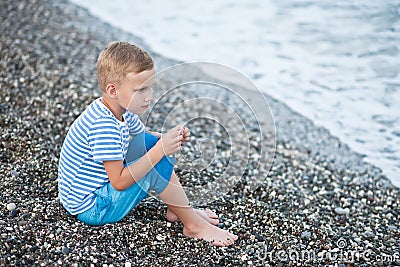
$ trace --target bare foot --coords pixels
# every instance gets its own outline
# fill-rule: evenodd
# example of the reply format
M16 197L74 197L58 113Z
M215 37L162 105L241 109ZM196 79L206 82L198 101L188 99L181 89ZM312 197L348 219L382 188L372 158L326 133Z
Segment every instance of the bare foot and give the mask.
M194 209L197 214L207 222L213 225L218 225L219 223L218 216L212 211L208 209L204 210L196 209ZM179 221L179 219L176 215L176 214L171 211L169 210L171 209L167 209L166 218L169 222L175 222Z
M216 246L228 246L233 244L238 238L237 236L225 230L219 228L210 224L203 220L199 222L194 226L188 227L184 226L183 233L186 236L201 239L207 241Z

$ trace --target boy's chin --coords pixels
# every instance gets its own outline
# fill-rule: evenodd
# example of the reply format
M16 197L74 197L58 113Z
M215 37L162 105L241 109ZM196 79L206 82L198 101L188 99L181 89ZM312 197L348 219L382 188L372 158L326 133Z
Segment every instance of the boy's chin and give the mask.
M145 106L139 107L135 107L131 109L128 108L128 111L137 115L141 115L145 113L149 108L149 105Z
M138 115L143 115L146 111L148 109L143 109L145 110L131 110L133 111L129 110L130 112L135 114Z

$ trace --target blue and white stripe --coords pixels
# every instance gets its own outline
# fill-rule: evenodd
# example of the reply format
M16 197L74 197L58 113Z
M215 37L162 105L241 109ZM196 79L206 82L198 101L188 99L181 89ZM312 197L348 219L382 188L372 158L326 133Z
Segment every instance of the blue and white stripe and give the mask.
M72 214L78 214L85 211L93 206L95 200L93 192L107 183L109 179L104 167L103 161L116 160L124 160L129 144L129 136L142 132L145 128L138 116L128 111L123 115L124 121L122 122L116 119L111 112L101 101L101 99L97 99L80 115L72 125L65 138L60 157L58 176L59 195L62 205Z

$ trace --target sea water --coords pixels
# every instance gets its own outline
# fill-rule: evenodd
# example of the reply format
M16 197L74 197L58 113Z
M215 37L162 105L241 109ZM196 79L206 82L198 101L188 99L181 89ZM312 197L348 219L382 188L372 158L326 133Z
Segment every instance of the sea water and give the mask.
M316 124L324 127L357 152L366 155L365 160L382 169L384 174L396 185L400 186L400 60L400 1L346 0L327 1L307 0L248 0L192 1L176 0L172 1L154 0L139 1L125 0L72 0L76 4L86 7L94 15L111 24L140 37L155 51L169 57L185 61L210 61L230 66L249 76L260 89L284 103L297 112L309 118Z

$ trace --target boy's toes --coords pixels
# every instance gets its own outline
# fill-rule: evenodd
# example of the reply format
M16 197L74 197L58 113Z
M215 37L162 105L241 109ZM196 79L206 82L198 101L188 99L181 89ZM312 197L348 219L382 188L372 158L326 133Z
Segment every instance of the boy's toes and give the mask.
M213 212L210 210L196 210L197 214L201 217L207 222L213 225L217 225L219 224L219 220L217 215Z
M230 246L229 245L233 244L233 240L230 239L232 238L227 237L224 241L224 245L226 246Z
M210 243L215 246L222 247L226 246L222 241L218 240L219 241L212 240Z
M235 241L238 239L238 236L231 233L229 233L229 237L228 238L234 242Z
M215 226L219 224L219 220L217 219L209 219L208 222L213 225L215 225Z
M209 209L206 209L205 212L207 213L210 218L217 219L218 217L218 215L214 212Z
M234 244L235 241L236 240L228 236L227 238L226 236L226 238L223 242L225 246L229 246L233 244Z

